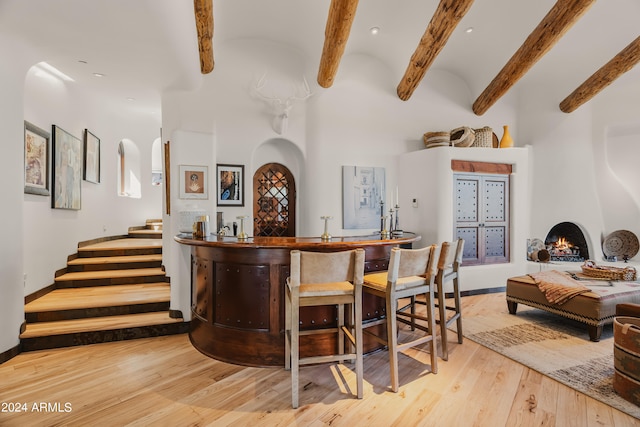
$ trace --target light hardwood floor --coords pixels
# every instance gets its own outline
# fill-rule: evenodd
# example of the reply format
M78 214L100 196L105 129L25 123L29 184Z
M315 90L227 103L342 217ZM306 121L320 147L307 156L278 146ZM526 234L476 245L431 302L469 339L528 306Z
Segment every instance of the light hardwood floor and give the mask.
M260 426L406 426L638 426L639 421L468 340L460 346L450 333L450 356L447 362L440 361L438 375L429 373L429 354L420 350L407 352L411 357L400 357L400 389L397 394L389 391L388 360L386 350L365 356L365 384L364 399L356 400L351 393L355 386L355 376L348 365L326 365L303 367L300 373L300 409L291 409L290 374L279 368L250 368L218 362L201 354L190 345L187 334L70 348L24 353L0 365L0 426L125 426L203 426L207 425ZM503 293L463 297L464 312L487 311L505 304ZM15 404L27 411L17 413Z

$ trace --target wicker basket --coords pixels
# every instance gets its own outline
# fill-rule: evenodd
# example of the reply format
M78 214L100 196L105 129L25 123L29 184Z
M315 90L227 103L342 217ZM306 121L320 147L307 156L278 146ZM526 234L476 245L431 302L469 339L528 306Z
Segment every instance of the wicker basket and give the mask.
M450 135L451 145L457 147L468 147L472 145L475 140L475 131L467 127L461 127L455 129L451 131Z
M621 267L597 266L595 262L587 259L581 267L584 275L591 277L600 279L615 280L635 281L637 277L636 269L633 267L619 268Z
M425 143L426 148L430 148L440 146L450 146L450 132L428 132L423 135L424 145Z
M486 126L479 129L475 129L475 139L471 147L478 147L493 148L493 132L491 127Z

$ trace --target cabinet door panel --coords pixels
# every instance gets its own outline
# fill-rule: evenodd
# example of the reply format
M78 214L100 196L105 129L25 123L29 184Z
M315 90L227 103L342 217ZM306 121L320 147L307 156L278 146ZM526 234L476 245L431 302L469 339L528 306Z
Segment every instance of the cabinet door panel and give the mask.
M455 236L465 240L465 247L463 255L463 265L469 265L503 263L509 262L509 241L510 237L509 220L509 175L461 174L454 174L455 204Z

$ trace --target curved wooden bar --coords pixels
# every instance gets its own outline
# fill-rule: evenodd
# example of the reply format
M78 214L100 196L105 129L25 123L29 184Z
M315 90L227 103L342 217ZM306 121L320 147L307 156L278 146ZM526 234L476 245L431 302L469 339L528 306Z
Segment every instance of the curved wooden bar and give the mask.
M219 237L213 234L205 238L193 238L191 234L180 234L175 237L176 242L191 246L191 260L192 290L191 307L192 313L190 340L199 351L213 358L230 363L252 366L284 366L284 286L289 273L290 251L295 249L309 251L327 252L360 248L365 249L365 273L387 269L390 251L393 246L409 246L421 237L406 232L401 236L382 240L379 235L344 237L334 237L329 241L323 241L319 238L289 237L254 237L240 242L234 237ZM335 324L336 308L332 306L303 308L300 319L302 328L312 329L316 325L326 325ZM301 338L300 347L301 356L316 354L331 353L336 346L336 335L313 335L313 341ZM363 295L363 320L376 319L384 313L384 301L369 295ZM365 342L365 352L377 348L377 342Z

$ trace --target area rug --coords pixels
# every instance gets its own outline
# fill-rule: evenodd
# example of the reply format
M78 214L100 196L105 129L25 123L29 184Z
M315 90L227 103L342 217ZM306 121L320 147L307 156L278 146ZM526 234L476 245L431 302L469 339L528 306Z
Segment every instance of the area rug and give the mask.
M463 336L537 371L570 387L632 416L640 419L640 408L617 395L612 385L614 371L613 344L613 330L612 325L605 326L599 343L590 341L585 325L541 310L519 305L517 315L508 314L505 302L505 311L474 317L463 317Z

